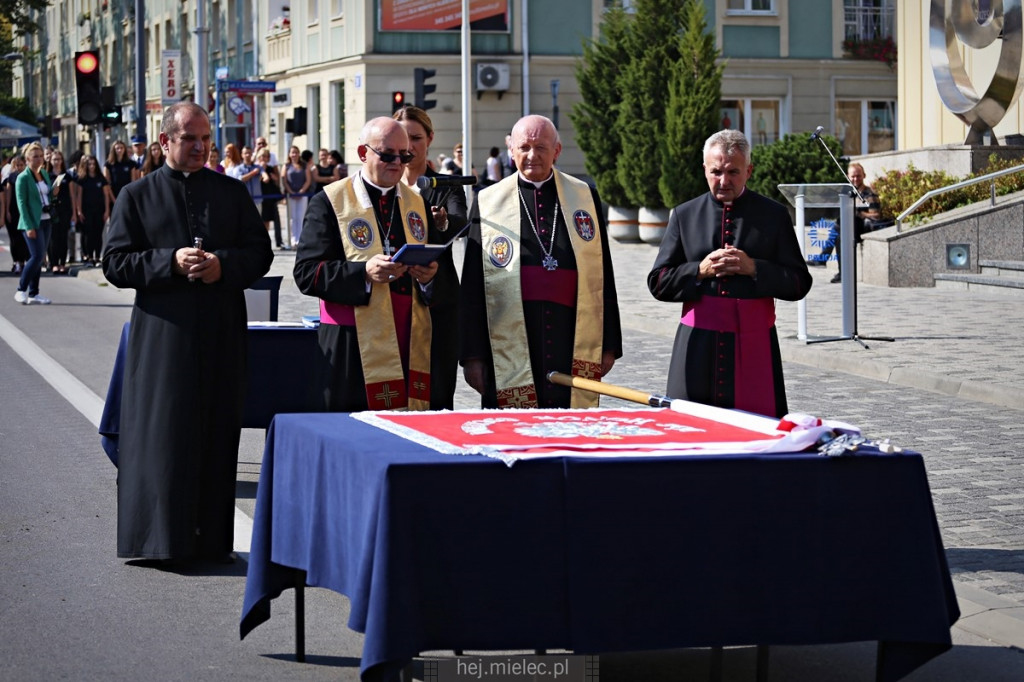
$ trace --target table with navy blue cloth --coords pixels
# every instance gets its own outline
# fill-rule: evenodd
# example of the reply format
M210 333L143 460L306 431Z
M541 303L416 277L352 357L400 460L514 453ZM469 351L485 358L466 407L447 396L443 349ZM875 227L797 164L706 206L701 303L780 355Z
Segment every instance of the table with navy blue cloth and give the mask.
M278 414L269 430L259 484L240 632L242 637L270 617L270 601L295 584L324 587L348 596L352 607L348 627L365 634L361 671L363 680L390 680L419 652L437 650L569 649L579 654L722 645L779 644L787 645L879 641L878 680L896 680L951 646L950 628L959 615L921 455L867 453L833 459L815 454L608 458L561 457L518 462L511 468L492 458L443 454L342 414Z
M317 345L317 332L315 328L276 326L252 323L247 330L248 374L242 427L267 429L275 414L282 412L308 412L323 408L317 403L313 384L315 366L319 352ZM122 330L98 430L101 436L102 447L116 467L118 460L118 441L124 366L131 323L125 323Z

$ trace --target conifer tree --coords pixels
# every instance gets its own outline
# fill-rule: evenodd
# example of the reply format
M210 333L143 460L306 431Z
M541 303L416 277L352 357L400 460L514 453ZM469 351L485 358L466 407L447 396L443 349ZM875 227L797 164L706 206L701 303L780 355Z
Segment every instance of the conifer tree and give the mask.
M668 73L668 100L665 113L665 132L659 150L660 166L659 191L664 206L673 207L706 191L707 187L701 167L703 142L719 128L718 114L720 105L721 82L724 65L716 62L720 52L715 46L714 36L707 32L704 4L698 0L684 0L683 15L684 30L678 38L679 59L671 67Z
M575 130L576 140L585 157L585 168L593 178L601 198L612 206L630 206L617 173L617 167L623 151L616 127L621 94L619 90L621 69L629 60L625 42L630 22L630 16L617 3L606 11L601 26L598 40L587 41L583 47L583 54L576 67L576 74L582 100L575 105L570 115Z
M654 208L661 207L662 201L659 184L661 174L660 149L665 131L666 82L671 68L679 61L679 38L683 31L683 5L690 0L638 0L634 3L635 15L625 41L630 59L621 71L619 89L622 97L618 112L617 127L620 136L623 154L618 165L618 177L632 205Z

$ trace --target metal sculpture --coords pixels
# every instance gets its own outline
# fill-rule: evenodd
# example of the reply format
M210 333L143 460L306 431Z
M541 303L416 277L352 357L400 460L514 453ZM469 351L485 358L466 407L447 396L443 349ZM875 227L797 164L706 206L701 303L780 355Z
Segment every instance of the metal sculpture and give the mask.
M948 109L970 127L964 144L983 144L987 135L991 144L998 144L992 129L1002 120L1010 106L1015 102L1021 89L1022 21L1021 0L930 0L929 38L931 62L940 98ZM979 49L987 47L997 40L1002 41L997 67L990 84L980 97L965 70L958 41L969 47Z

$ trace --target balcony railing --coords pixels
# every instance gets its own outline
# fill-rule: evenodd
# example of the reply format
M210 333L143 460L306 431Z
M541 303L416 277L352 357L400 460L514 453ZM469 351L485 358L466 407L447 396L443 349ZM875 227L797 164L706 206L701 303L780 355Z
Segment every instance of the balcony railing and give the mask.
M274 73L284 71L292 67L292 47L291 43L292 35L290 28L286 30L280 30L267 36L266 44L267 48L266 59L266 69L268 73Z
M894 37L895 19L895 8L893 4L886 1L882 7L860 7L846 6L844 11L845 21L845 39L862 42Z

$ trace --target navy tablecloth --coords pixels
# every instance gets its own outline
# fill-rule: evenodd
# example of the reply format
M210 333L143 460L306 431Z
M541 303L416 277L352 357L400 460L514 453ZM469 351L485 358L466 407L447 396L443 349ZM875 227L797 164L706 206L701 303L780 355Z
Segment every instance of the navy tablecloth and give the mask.
M879 640L879 680L895 680L952 646L949 629L959 616L921 456L866 454L843 458L797 455L582 459L560 458L517 462L512 468L486 457L443 455L338 413L276 416L269 432L259 485L240 632L243 636L270 617L270 601L295 582L295 568L306 572L306 585L328 588L350 597L350 629L365 633L362 667L363 680L389 679L420 651L447 649L486 650L564 648L583 653L717 645L828 643Z
M273 327L250 325L247 332L248 350L248 378L242 428L268 428L275 414L287 412L311 412L323 408L317 402L313 387L314 367L318 353L316 329L301 327ZM131 323L125 323L122 330L98 431L101 437L101 446L116 467L118 460L118 441L125 357Z

